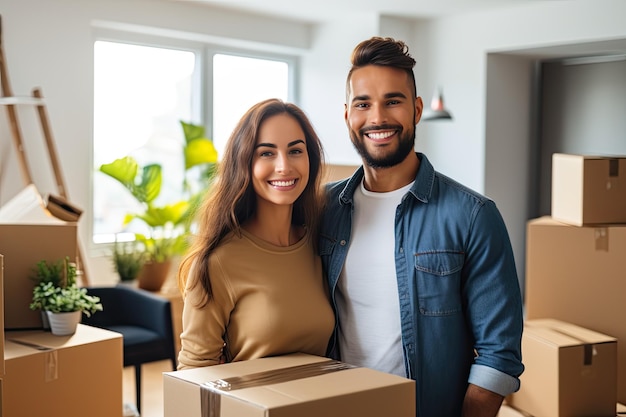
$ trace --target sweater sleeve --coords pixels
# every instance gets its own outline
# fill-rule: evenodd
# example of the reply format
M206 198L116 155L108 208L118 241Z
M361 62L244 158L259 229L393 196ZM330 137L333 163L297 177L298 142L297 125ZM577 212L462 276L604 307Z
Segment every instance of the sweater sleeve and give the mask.
M210 263L209 270L213 295L212 299L207 302L204 289L193 276L193 268L185 292L182 318L181 349L178 356L178 366L179 370L219 364L222 356L224 344L224 336L231 312L234 307L234 302L232 294L232 289L219 264L219 258L212 256Z

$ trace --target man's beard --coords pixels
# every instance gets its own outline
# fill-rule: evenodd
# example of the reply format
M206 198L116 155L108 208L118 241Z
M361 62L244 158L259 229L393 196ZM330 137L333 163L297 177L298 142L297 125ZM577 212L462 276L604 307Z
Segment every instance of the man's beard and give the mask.
M369 153L366 149L364 135L372 129L361 129L358 133L350 129L349 132L353 145L363 160L365 164L372 168L385 168L392 167L402 162L410 153L414 151L415 133L415 126L405 132L401 130L401 126L390 126L386 125L378 127L381 129L398 129L400 133L398 146L395 152L378 157Z

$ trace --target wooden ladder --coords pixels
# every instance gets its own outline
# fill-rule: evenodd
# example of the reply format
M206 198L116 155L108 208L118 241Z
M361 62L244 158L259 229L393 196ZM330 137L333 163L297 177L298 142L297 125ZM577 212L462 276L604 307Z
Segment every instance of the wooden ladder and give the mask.
M59 161L53 135L51 130L44 99L40 88L34 88L31 97L22 97L14 96L10 85L2 38L2 19L0 15L0 86L1 92L0 105L6 106L13 142L16 149L22 177L26 186L35 185L30 170L16 109L18 105L30 105L36 107L40 124L46 144L48 154L53 171L59 196L48 195L43 208L60 220L71 222L77 222L83 211L70 203ZM78 260L77 271L80 271L80 275L83 285L89 285L89 280L86 272L86 268L79 241L78 248Z

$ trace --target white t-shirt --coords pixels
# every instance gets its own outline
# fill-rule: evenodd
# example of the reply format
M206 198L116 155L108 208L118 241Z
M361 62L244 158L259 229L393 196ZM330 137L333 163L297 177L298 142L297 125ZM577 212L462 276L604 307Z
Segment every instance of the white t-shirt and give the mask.
M394 220L397 207L412 184L391 192L379 193L367 191L362 184L354 193L354 212L351 243L346 260L337 287L337 303L339 318L339 344L342 361L348 363L402 376L406 376L402 349L399 298L394 258L395 244Z

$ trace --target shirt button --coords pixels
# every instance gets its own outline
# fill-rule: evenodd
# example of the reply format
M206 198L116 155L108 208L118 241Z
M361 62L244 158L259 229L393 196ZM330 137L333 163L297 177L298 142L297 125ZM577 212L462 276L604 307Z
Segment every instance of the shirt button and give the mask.
M347 242L345 241L347 240L341 240L340 243L341 246L345 246Z
M400 253L403 253L403 248L402 247L399 249Z

